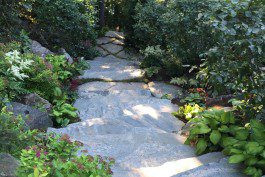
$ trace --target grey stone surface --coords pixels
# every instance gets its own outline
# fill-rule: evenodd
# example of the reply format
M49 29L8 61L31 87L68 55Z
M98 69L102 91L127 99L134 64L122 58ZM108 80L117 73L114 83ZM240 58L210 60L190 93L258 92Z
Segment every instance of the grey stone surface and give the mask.
M102 57L109 55L109 53L100 47L96 47L96 49L100 54L100 56L104 56Z
M227 158L223 158L218 162L213 162L199 167L182 173L178 174L172 177L214 177L212 176L219 177L247 177L242 173L243 171L243 169L238 165L229 164L227 161Z
M14 157L9 154L5 153L0 153L0 177L16 177L15 173L16 169L19 165L19 163Z
M92 118L97 117L122 120L135 126L142 126L158 128L168 132L179 131L184 124L184 123L178 120L170 114L178 109L178 107L171 104L169 100L157 100L156 98L148 97L140 97L135 95L131 96L125 95L115 95L100 96L96 96L91 98L80 98L75 102L74 106L78 108L81 120L86 120Z
M116 40L116 38L104 37L100 37L102 38L98 38L96 41L98 46L99 45L110 43Z
M148 85L150 89L150 90L155 97L160 98L165 97L163 96L168 95L167 97L173 99L173 98L177 98L179 96L180 92L180 88L176 86L167 84L162 82L152 82L148 83Z
M114 55L118 57L118 58L127 59L137 62L139 65L140 60L141 62L143 58L144 57L139 54L133 53L135 52L127 51L124 50L120 52Z
M53 123L49 115L46 111L42 111L38 109L36 109L27 105L21 104L22 103L13 102L12 105L13 108L12 109L14 113L14 115L22 115L25 120L26 124L28 125L30 129L38 129L45 130L49 127L53 127Z
M124 38L124 33L120 32L113 31L109 31L104 35L107 37L115 38L120 39L124 39L125 37Z
M28 94L24 96L23 97L22 99L23 103L29 106L36 108L43 108L49 112L50 110L51 112L52 107L51 103L48 103L50 102L46 100L41 97L38 94L34 93L30 93L32 94Z
M110 43L106 44L99 46L104 49L110 53L111 54L116 54L123 50L123 47L121 45L111 44L113 43Z
M116 39L112 41L113 44L120 45L124 45L124 40L122 39L117 39L113 38Z
M32 42L30 48L33 53L42 57L44 57L49 54L55 54L48 49L42 46L39 42L32 40Z
M71 64L74 62L73 58L71 57L69 53L68 54L64 48L62 48L59 50L59 54L64 55L68 62Z
M111 56L107 56L105 57L99 57L92 61L89 61L90 66L91 66L89 70L85 70L84 75L79 77L82 79L100 79L110 81L117 80L121 80L138 79L143 77L143 71L136 66L133 62L115 58L115 57Z

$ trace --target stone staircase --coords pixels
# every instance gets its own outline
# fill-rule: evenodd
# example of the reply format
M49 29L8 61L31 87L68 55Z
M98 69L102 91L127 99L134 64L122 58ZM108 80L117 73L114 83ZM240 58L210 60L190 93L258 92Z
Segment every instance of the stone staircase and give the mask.
M104 38L98 40L98 43L107 54L94 60L89 62L91 69L85 71L80 78L92 81L81 85L78 89L78 98L74 105L78 109L81 122L76 123L60 129L55 129L51 128L47 131L62 134L67 134L74 140L81 141L84 145L84 149L88 151L88 154L106 156L115 158L116 162L113 168L113 177L191 177L195 176L200 177L232 177L243 176L239 167L227 163L227 159L219 152L206 154L198 157L195 154L193 148L184 144L185 138L176 132L180 131L184 123L172 116L171 113L179 108L175 105L171 104L171 100L161 99L162 94L174 94L175 87L160 83L146 84L138 81L143 77L143 71L140 70L136 62L126 60L118 58L111 52L115 52L109 48L105 47L106 44L117 45L121 45L117 40L123 42L124 37L122 33L112 32L108 32Z

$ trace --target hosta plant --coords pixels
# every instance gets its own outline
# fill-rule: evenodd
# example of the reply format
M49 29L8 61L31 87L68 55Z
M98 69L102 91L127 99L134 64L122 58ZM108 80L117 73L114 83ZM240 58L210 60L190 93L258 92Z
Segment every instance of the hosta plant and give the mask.
M256 120L251 120L250 123L245 126L245 127L235 131L235 137L234 135L232 139L231 137L229 143L224 142L226 146L225 147L224 151L226 154L231 156L229 159L229 163L243 163L246 167L244 171L247 175L256 177L260 177L265 174L265 125L260 122ZM239 134L238 131L242 131Z
M221 142L229 136L230 132L233 129L236 129L236 125L232 128L231 127L231 126L236 124L236 120L232 112L225 112L224 110L220 110L212 109L213 110L208 110L203 112L200 117L193 118L190 122L192 123L192 125L190 129L190 134L185 143L188 144L195 144L196 146L196 154L200 155L201 154L208 152L220 150L222 149L221 146L220 142Z
M54 118L57 125L58 126L63 126L63 127L67 125L71 122L76 122L78 116L76 112L78 110L70 104L68 102L68 98L66 94L62 92L62 90L58 87L57 86L54 90L54 94L55 98L53 104L54 102L54 105L52 111L52 117Z

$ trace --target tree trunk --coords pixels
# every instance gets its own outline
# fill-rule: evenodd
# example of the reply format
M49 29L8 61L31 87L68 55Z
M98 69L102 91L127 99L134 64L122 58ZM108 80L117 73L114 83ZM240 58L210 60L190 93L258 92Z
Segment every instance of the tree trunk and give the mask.
M99 24L101 28L105 26L105 4L104 0L100 0L99 9L100 10L99 14L100 18L99 16L100 21L99 19Z

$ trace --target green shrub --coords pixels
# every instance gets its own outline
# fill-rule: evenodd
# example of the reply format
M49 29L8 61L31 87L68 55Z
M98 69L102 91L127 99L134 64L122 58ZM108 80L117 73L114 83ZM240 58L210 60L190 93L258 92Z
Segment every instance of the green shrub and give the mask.
M68 96L64 93L62 91L59 87L56 87L54 90L54 97L53 104L54 104L51 116L55 119L56 126L66 126L70 123L72 123L76 122L78 117L77 112L76 114L77 109L70 104L69 105L69 100Z
M225 146L224 152L228 155L230 155L229 162L232 163L243 163L247 167L244 171L247 175L251 176L258 177L262 176L265 172L265 139L264 141L265 133L265 125L260 122L256 120L251 120L249 126L248 124L247 128L242 128L240 131L244 130L245 135L237 136L240 135L238 132L235 132L235 139L237 140L227 146Z
M20 155L20 151L24 148L29 145L34 144L34 139L33 137L36 132L37 131L32 131L27 128L24 121L21 116L14 116L13 113L8 111L6 107L5 107L1 109L0 116L0 152L6 152L11 154L17 157Z
M21 22L19 18L19 8L20 8L19 4L19 0L0 0L0 5L1 3L0 10L1 14L0 19L0 42L5 42L10 41L14 39L19 36L20 30L22 29Z
M201 12L209 10L209 1L202 1L194 0L190 1L184 0L172 0L167 3L163 2L159 2L152 0L148 0L147 3L139 3L136 7L136 12L134 30L135 46L141 49L145 49L146 47L160 45L162 50L165 50L166 56L159 58L163 64L163 69L166 70L166 75L171 77L183 75L185 69L181 65L195 65L200 63L199 56L202 52L206 51L215 43L215 39L208 25L204 23L204 20L201 15Z
M232 112L226 112L223 110L208 110L203 112L189 121L191 124L189 137L187 139L185 143L196 146L196 153L201 154L213 151L218 151L223 150L224 154L229 155L229 163L244 163L245 169L244 171L247 175L255 177L261 177L265 172L265 138L264 140L265 132L265 125L261 122L252 118L249 123L244 126L241 126L241 120L235 117Z
M96 34L94 30L95 20L95 12L93 4L89 1L65 0L64 1L58 0L49 1L37 0L32 0L28 6L28 10L23 14L23 18L27 20L28 24L27 28L32 38L36 39L46 46L57 49L61 47L65 48L73 57L81 56L85 57L89 59L95 55L95 51L93 50L93 46L95 42Z
M211 6L212 12L205 13L204 16L209 19L209 24L213 29L214 33L218 34L220 37L214 48L208 51L205 56L206 60L203 65L202 69L198 75L203 81L208 90L213 92L211 93L215 95L220 94L235 93L239 99L243 100L245 113L244 117L255 117L261 120L265 112L264 104L265 100L265 73L260 69L264 64L264 58L265 42L264 37L265 33L264 22L264 5L257 6L253 0L244 0L238 1L230 0L228 1L218 1Z
M210 110L204 111L199 117L195 117L189 121L194 124L192 126L190 129L190 134L188 138L185 143L187 144L191 144L195 143L196 147L196 154L200 155L206 152L208 152L222 150L221 142L223 143L227 141L230 143L229 134L237 129L239 129L240 128L236 126L236 120L232 112L226 112L223 110L218 110L212 109L214 110ZM240 133L239 131L236 133ZM226 144L222 145L226 146Z
M83 144L77 141L71 142L68 135L64 135L59 137L52 135L48 135L43 141L36 145L29 147L22 151L20 160L21 162L19 167L17 171L17 175L22 177L35 176L57 177L62 176L93 176L110 177L112 173L110 167L115 162L111 159L107 159L105 160L98 156L95 157L83 155L79 157L77 156L77 152Z
M17 95L27 93L27 91L24 87L23 79L30 77L26 74L26 70L32 65L33 61L28 59L22 58L20 52L16 50L5 53L5 49L9 48L8 47L4 49L4 53L3 50L0 55L0 67L1 89L1 93L0 91L1 98L15 98Z

